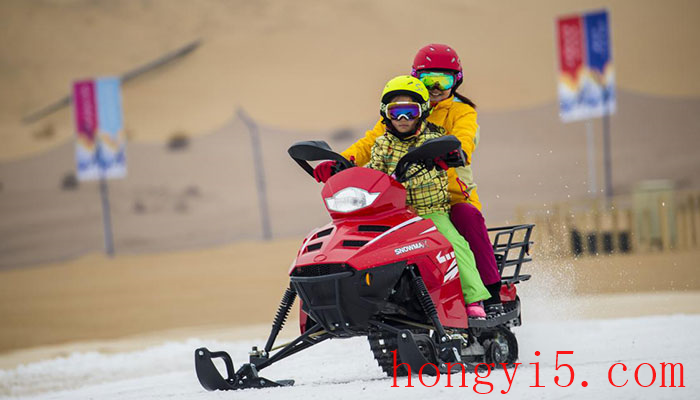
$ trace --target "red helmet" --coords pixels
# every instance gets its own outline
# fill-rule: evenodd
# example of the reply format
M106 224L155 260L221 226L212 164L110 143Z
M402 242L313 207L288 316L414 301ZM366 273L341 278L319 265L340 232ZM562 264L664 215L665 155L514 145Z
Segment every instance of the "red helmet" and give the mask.
M459 85L463 79L463 71L459 57L455 50L448 46L443 44L430 44L421 48L417 53L414 59L411 74L412 76L417 77L418 71L427 69L448 70L455 72L457 84L455 86Z

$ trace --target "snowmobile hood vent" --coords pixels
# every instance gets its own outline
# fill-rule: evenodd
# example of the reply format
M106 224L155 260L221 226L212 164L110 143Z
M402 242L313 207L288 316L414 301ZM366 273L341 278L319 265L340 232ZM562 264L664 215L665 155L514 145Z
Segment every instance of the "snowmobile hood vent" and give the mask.
M363 246L369 242L366 240L344 240L343 242L343 246L346 247L356 247L358 248Z
M323 243L321 242L317 243L311 244L306 247L306 252L314 251L319 249L321 248Z
M315 277L328 275L347 271L350 269L344 264L316 264L296 268L292 273L293 276L308 277Z
M382 225L359 225L358 230L358 231L363 232L376 232L381 233L386 231L390 229L391 228L390 226Z
M320 238L326 236L327 236L332 233L333 229L334 228L327 228L327 229L320 231L313 237L316 238Z

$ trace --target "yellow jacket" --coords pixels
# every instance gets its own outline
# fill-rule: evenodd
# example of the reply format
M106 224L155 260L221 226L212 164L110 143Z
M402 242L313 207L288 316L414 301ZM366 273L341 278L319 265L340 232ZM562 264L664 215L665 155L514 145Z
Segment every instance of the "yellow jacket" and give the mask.
M477 123L477 111L469 105L463 103L451 96L435 105L432 109L427 121L442 127L450 134L455 136L461 141L463 149L467 156L467 163L466 167L453 168L448 170L448 190L450 194L452 204L467 202L481 210L481 204L478 197L471 167L472 155L478 144L479 138L479 127ZM377 138L385 133L385 127L381 119L372 130L367 131L365 136L340 154L349 159L353 155L358 166L362 166L370 162L371 149ZM458 177L466 186L466 191L470 197L465 197L457 180Z

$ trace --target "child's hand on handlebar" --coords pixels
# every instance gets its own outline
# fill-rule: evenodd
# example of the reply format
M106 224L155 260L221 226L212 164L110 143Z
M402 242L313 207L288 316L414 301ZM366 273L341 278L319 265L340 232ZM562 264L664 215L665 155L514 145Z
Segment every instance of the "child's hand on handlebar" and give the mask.
M313 175L317 182L321 183L325 183L333 174L337 164L337 161L332 160L330 161L325 161L320 163L314 168Z
M439 170L445 170L466 165L466 158L463 150L459 149L451 152L443 156L438 157L433 160L426 162L426 167L429 171L433 168Z
M333 175L348 167L337 161L333 160L330 160L319 163L313 170L313 175L317 182L324 183ZM350 166L355 166L355 157L351 155L350 160Z

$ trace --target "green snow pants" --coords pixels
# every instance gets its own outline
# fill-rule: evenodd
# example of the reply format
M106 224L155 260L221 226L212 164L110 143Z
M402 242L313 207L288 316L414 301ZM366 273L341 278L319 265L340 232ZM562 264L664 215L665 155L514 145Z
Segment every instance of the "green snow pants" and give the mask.
M467 241L459 233L453 225L449 217L449 213L439 212L434 212L421 216L426 219L429 219L433 222L437 229L451 244L454 250L461 284L462 291L466 304L472 303L490 298L490 295L483 283L476 267L474 256Z

